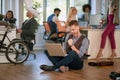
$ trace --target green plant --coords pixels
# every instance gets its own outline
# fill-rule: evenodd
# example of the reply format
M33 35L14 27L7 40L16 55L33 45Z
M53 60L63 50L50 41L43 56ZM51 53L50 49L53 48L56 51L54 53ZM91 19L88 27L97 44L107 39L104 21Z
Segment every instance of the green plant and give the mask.
M33 1L33 7L37 9L41 7L41 4L36 1Z
M39 9L41 6L42 5L38 2L33 0L33 8L35 8L38 12L39 10ZM40 20L40 17L35 19L37 20L38 24Z
M2 13L1 15L0 13L0 21L2 21L3 17Z

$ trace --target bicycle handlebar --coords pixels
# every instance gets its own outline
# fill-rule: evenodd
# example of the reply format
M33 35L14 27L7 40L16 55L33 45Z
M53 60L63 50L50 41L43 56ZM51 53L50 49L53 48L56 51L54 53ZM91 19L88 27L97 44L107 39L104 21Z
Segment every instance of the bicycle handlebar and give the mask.
M11 32L12 28L15 28L15 25L14 24L10 24L10 23L4 21L0 21L0 26L5 26L6 30L4 31L8 33L9 32Z
M4 21L0 21L0 26L3 26L13 28L15 27L14 24L10 24L10 23Z
M6 28L9 24L8 23L4 21L0 21L0 26L5 26Z

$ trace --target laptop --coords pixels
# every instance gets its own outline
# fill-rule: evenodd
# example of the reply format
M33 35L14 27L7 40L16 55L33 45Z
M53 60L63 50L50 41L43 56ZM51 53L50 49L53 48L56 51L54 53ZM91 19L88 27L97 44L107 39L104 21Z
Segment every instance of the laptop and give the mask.
M79 26L84 27L88 27L88 21L78 21Z
M62 57L66 56L66 53L65 53L63 48L62 47L60 43L46 43L45 46L50 56L64 56Z

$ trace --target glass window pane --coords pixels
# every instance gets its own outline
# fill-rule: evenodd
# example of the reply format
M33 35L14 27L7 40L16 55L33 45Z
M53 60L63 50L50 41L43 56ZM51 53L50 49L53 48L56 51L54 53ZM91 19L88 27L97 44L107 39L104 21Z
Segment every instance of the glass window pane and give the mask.
M49 15L53 13L55 7L56 8L60 8L61 10L61 12L59 16L59 20L63 20L66 21L66 0L62 1L64 0L47 0L47 9L46 14L47 12L47 17L45 18L48 18ZM46 20L47 20L48 19L46 19Z
M66 17L67 15L66 14L68 9L67 8L67 3L71 8L71 6L75 6L77 8L78 12L79 13L77 14L82 13L82 5L85 4L86 4L90 1L88 0L70 0L70 4L66 2L68 1L66 0L62 1L64 0L45 0L47 1L41 0L33 0L33 2L36 2L40 4L40 8L39 6L37 9L40 13L40 18L39 23L42 24L43 24L43 18L46 18L47 21L48 16L53 13L55 7L56 8L60 8L61 10L61 12L59 16L59 20L61 20L66 21ZM45 6L46 5L46 11L43 10L43 6ZM44 2L48 3L46 4L48 5L42 3ZM27 16L25 14L24 12L24 16ZM44 17L43 15L44 12Z
M39 16L39 20L38 20L40 24L43 24L43 0L33 0L33 7L35 7L40 14Z
M2 3L1 5L2 0L0 0L0 15L2 12Z
M40 13L39 18L40 19L36 18L41 25L43 22L43 0L33 0L33 4L32 2L34 8L36 8L36 10ZM27 11L24 7L24 20L26 20L27 19L26 14ZM25 5L24 4L24 6L25 6Z
M70 0L70 7L73 6L75 6L78 12L78 17L83 13L82 8L82 7L84 4L88 4L89 2L89 0Z
M88 4L88 0L75 0L75 7L77 8L78 12L82 12L82 7L84 4Z

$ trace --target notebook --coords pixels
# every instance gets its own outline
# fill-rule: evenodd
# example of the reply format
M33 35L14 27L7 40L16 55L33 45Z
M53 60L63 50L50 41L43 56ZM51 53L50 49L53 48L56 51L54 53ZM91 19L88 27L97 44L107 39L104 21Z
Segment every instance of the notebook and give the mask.
M66 56L66 53L65 53L63 48L62 48L61 44L57 43L46 43L45 46L50 56Z

